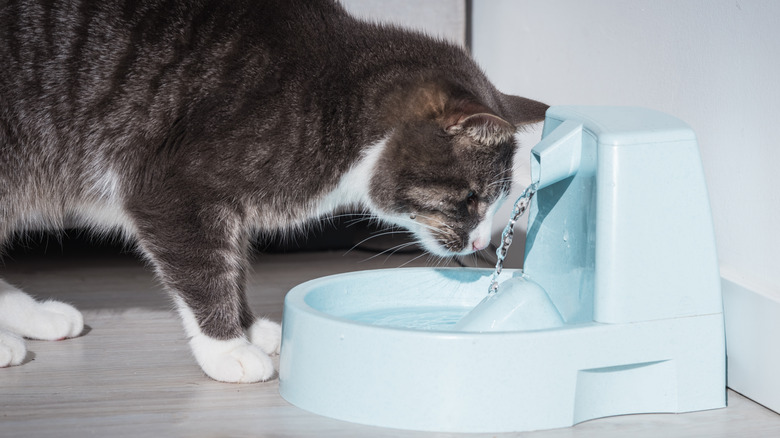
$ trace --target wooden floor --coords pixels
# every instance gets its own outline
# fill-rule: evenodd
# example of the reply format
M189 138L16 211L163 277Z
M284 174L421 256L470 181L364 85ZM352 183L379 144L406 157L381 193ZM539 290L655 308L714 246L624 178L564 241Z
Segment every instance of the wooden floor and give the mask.
M440 437L452 435L402 431L362 426L316 416L290 405L278 395L278 381L247 385L225 384L209 380L191 358L182 330L169 302L147 268L131 256L99 255L66 257L25 256L4 260L0 276L41 298L52 297L73 303L83 311L88 328L82 337L59 342L28 342L30 353L25 364L0 370L0 437L108 437L131 436L170 437L260 436L275 437ZM780 416L730 391L728 408L687 414L661 414L622 416L589 421L571 428L497 436L548 438L575 437L780 437ZM256 312L280 320L284 295L292 286L308 279L339 272L384 267L397 267L414 256L371 257L368 253L321 252L258 256L249 285L250 303ZM422 258L409 265L426 265Z

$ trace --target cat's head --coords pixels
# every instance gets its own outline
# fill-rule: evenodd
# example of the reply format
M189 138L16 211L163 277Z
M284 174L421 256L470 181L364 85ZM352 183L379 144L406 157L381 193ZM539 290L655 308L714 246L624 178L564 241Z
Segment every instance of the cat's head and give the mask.
M509 193L512 179L513 156L517 146L514 135L518 126L543 120L547 105L515 96L501 95L493 105L501 109L497 111L468 96L438 98L438 107L417 117L409 117L395 127L385 145L370 184L370 195L374 204L381 209L383 218L412 231L421 245L429 252L441 256L464 255L486 248L490 241L494 214Z

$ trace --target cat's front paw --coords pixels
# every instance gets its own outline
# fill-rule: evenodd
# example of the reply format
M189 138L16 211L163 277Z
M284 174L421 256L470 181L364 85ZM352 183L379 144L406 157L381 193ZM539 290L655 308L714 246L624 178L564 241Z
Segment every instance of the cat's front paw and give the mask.
M42 340L59 340L76 337L80 335L84 328L83 316L76 308L68 304L62 302L50 300L39 304L35 315L36 323L29 326L23 334L27 338Z
M218 340L203 335L192 338L191 343L192 349L197 361L205 373L214 380L232 383L251 383L265 381L271 378L275 372L271 358L259 347L242 338L230 340Z
M20 337L8 332L0 330L0 367L14 366L22 363L26 355L26 347L23 339Z
M251 343L257 346L263 351L268 354L279 354L281 343L281 325L275 322L259 317L247 331L247 334Z

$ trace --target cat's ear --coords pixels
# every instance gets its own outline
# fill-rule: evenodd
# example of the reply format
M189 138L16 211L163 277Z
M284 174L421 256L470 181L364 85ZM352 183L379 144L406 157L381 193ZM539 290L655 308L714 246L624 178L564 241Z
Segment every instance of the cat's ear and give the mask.
M507 141L515 134L516 128L513 124L490 112L482 112L473 114L461 116L445 129L449 134L462 134L466 135L479 144L489 145L501 143Z
M504 94L502 92L502 110L507 120L516 126L519 127L543 121L549 105L530 99L517 96Z

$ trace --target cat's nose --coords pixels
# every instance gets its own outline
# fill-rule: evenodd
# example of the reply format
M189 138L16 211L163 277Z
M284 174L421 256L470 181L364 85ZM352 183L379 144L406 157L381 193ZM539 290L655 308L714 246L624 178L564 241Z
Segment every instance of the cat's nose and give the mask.
M489 219L485 219L470 233L469 238L471 245L467 245L464 250L470 249L472 252L481 251L489 246L491 237L491 223Z
M476 252L476 251L480 251L488 247L489 243L489 239L481 238L477 239L475 239L472 244L472 250Z

